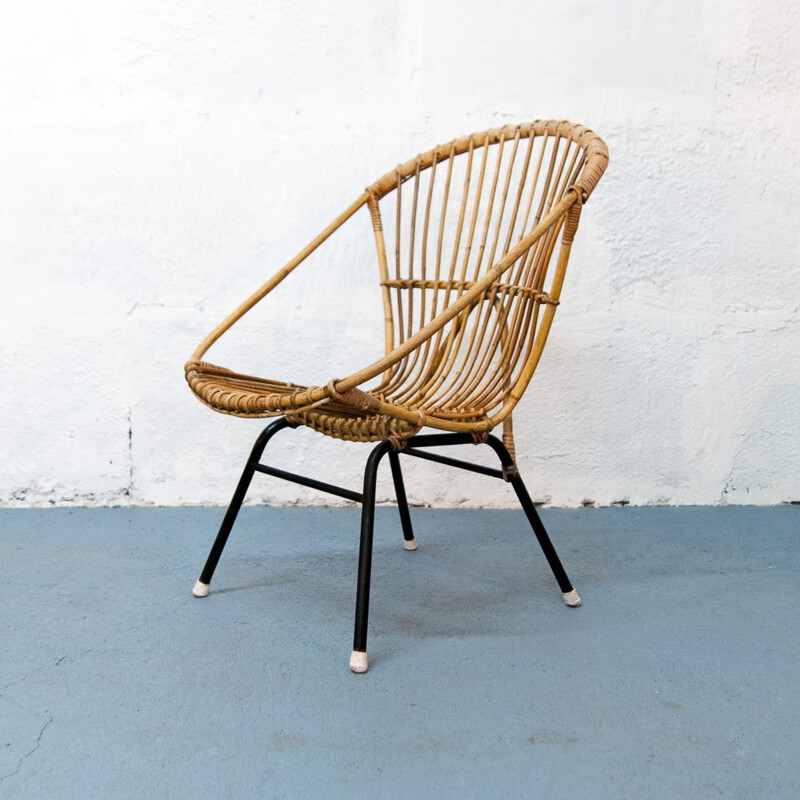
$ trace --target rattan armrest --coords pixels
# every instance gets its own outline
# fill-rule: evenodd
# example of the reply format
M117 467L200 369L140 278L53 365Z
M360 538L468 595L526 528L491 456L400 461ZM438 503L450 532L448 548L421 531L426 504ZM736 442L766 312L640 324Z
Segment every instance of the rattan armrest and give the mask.
M291 260L274 274L264 284L242 303L205 337L190 357L189 362L200 362L207 351L221 336L277 286L297 267L364 205L366 204L370 196L368 192L364 192L361 196L329 224L318 236L313 239Z

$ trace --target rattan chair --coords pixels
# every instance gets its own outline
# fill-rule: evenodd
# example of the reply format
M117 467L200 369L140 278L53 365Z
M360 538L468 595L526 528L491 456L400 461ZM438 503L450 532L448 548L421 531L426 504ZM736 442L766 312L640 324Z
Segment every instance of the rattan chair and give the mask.
M585 127L562 121L540 121L478 133L451 141L404 163L377 180L313 240L204 339L185 366L186 379L199 400L216 411L242 417L279 417L258 436L202 573L193 590L197 597L206 597L218 561L255 471L362 503L354 640L349 667L355 672L367 671L367 629L377 468L384 454L389 456L406 549L416 549L400 465L400 455L426 459L510 482L538 539L568 606L580 606L580 599L566 575L516 468L511 415L537 368L555 314L581 210L606 168L608 156L604 141ZM366 205L371 217L385 322L385 356L342 379L322 374L317 385L306 386L244 374L203 361L209 347L281 282L346 221ZM260 463L266 445L277 432L302 425L340 440L377 443L367 461L362 492L355 491L291 473ZM499 458L499 470L429 451L431 447L487 443ZM502 423L502 440L491 434ZM441 432L420 435L424 426Z

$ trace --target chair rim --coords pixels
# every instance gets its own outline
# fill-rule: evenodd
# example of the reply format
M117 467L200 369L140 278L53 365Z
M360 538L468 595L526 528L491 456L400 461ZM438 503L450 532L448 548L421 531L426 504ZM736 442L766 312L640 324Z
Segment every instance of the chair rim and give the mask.
M508 124L453 139L421 153L413 158L401 163L367 187L367 191L376 199L381 199L396 188L398 176L402 182L416 174L417 169L424 170L445 159L465 153L473 146L492 145L515 137L526 138L533 136L556 136L573 141L582 148L586 156L586 162L579 178L574 185L582 190L582 202L586 201L593 191L608 165L608 149L603 139L588 127L565 120L536 120L529 123Z

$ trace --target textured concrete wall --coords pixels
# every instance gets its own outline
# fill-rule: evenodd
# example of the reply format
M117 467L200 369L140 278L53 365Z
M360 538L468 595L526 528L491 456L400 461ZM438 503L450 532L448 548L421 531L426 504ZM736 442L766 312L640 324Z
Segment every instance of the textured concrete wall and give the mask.
M194 400L183 383L181 366L203 334L375 178L400 160L456 135L512 121L560 116L586 123L603 135L612 151L611 168L585 212L561 306L543 362L517 418L519 460L535 497L553 503L773 503L800 499L800 293L798 287L798 121L800 20L795 2L736 0L663 3L498 2L304 3L204 0L172 2L6 3L0 13L0 255L1 261L0 502L13 505L226 502L258 423L214 415ZM375 297L373 246L367 220L354 219L344 235L211 357L237 367L315 381L342 374L376 353L381 335ZM357 485L366 450L306 433L284 436L283 464ZM493 505L512 503L503 484L416 467L407 482L415 502ZM320 496L263 480L252 496L283 502L321 502ZM353 349L339 357L330 328ZM345 281L353 287L334 301L330 286Z

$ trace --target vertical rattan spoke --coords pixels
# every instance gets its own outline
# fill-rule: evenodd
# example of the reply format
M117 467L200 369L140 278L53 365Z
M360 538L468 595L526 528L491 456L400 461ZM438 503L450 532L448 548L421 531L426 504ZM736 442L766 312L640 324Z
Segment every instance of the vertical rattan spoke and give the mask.
M398 168L384 202L393 202L395 259L392 309L399 342L404 342L451 305L541 222L579 179L588 163L585 149L566 126L545 124L539 133L534 126L501 129L455 141ZM503 281L489 288L393 368L378 390L393 403L423 409L427 412L485 415L488 409L504 404L536 352L542 303L547 303L548 272L558 247L563 217L537 238L507 267ZM413 182L409 219L403 218L410 205L402 202L404 178ZM417 236L419 216L423 234Z

